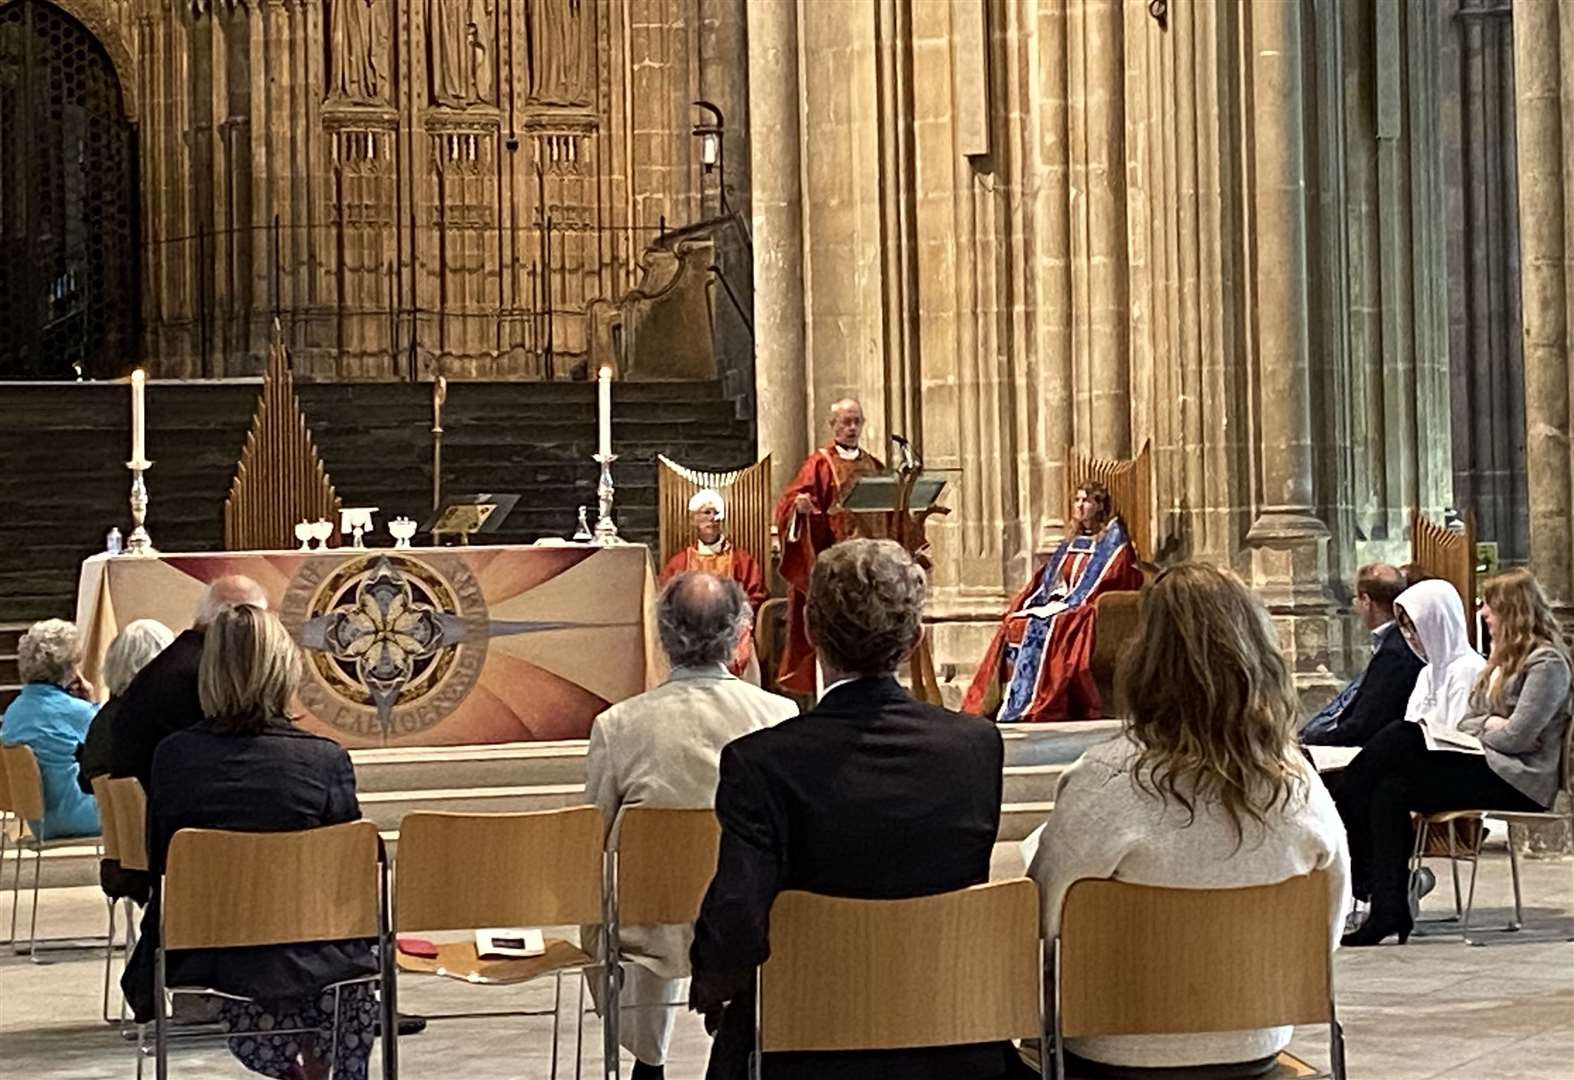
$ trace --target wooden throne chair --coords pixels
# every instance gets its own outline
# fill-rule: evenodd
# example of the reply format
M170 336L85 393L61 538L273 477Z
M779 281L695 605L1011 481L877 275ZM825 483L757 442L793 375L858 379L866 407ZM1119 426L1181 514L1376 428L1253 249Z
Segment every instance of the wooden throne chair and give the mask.
M1122 519L1146 577L1150 575L1155 550L1151 443L1145 442L1141 451L1132 459L1098 459L1072 446L1067 447L1065 504L1069 505L1081 484L1096 479L1110 491L1112 512ZM1114 700L1115 672L1126 644L1136 636L1139 623L1139 591L1106 592L1095 600L1096 621L1091 669L1101 698L1103 715L1108 715Z
M659 569L696 539L688 509L689 498L705 487L720 492L727 505L726 533L735 545L755 558L767 576L767 584L774 593L773 548L772 540L774 503L771 486L771 457L767 454L763 459L743 469L727 471L705 471L687 467L658 454ZM761 667L762 683L770 689L785 643L785 599L774 597L764 603L755 618L755 648Z
M1468 638L1472 647L1480 648L1477 609L1476 521L1473 511L1465 512L1462 529L1449 527L1430 520L1417 510L1412 512L1411 527L1411 564L1429 576L1449 582L1459 594L1465 610Z

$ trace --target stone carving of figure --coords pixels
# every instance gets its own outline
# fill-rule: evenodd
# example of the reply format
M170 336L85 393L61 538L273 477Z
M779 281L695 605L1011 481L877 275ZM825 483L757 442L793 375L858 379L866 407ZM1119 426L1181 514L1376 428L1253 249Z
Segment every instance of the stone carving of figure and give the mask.
M475 103L491 101L493 92L492 59L491 55L493 0L427 0L428 56L433 104L461 108Z
M373 102L383 100L388 82L389 28L388 0L331 0L331 32L329 54L330 95L356 101Z
M527 0L530 55L531 97L541 103L563 105L591 105L594 75L590 48L594 14L591 5L582 0Z

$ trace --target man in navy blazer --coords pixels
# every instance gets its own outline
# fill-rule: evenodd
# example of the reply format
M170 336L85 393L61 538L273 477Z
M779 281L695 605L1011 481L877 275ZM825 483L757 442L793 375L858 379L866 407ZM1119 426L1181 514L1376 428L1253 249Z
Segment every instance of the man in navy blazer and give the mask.
M1362 746L1387 724L1401 719L1423 664L1403 638L1395 621L1394 602L1407 585L1401 570L1386 564L1371 564L1358 570L1354 610L1372 635L1372 655L1366 668L1302 729L1301 741L1308 745Z
M999 732L990 721L916 701L892 674L919 641L926 578L901 546L891 541L853 540L831 547L815 561L807 605L807 622L828 687L818 705L804 714L733 741L722 751L716 809L723 830L717 867L694 932L690 1005L702 1013L715 1036L707 1080L738 1080L746 1076L753 1044L755 967L767 958L770 908L779 891L792 889L850 898L903 899L952 891L987 881L1001 811L1003 748ZM883 1052L767 1054L762 1065L765 1080L983 1080L1013 1075L1017 1057L1007 1042Z

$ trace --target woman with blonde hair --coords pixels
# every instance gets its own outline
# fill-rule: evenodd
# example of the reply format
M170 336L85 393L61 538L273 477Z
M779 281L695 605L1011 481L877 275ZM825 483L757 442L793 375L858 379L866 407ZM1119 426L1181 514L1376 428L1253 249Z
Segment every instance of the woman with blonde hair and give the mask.
M163 738L154 754L148 812L148 852L152 873L161 874L171 837L185 827L264 832L305 830L359 819L351 759L341 745L299 729L288 716L303 676L300 654L279 619L260 608L243 604L216 613L203 636L197 686L205 721ZM346 988L337 996L323 990L331 984L377 972L370 941L352 940L225 950L192 950L171 954L166 962L169 986L200 986L228 995L219 1006L234 1055L251 1070L274 1077L313 1080L333 1075L344 1080L364 1080L376 1017L375 1001L365 983ZM139 1022L152 1013L152 947L159 923L156 899L144 918L143 933L122 982ZM334 1023L337 1002L338 1039L307 1035L269 1035L269 1029L326 1028Z
M1272 884L1319 870L1329 870L1331 946L1345 918L1348 863L1344 832L1327 789L1294 743L1300 704L1268 612L1235 575L1204 563L1187 563L1165 571L1142 593L1140 635L1124 657L1118 681L1126 717L1120 737L1091 748L1064 776L1029 871L1041 887L1045 938L1057 935L1065 896L1076 880L1109 878L1160 887L1219 889ZM1256 1076L1269 1072L1293 1033L1289 1026L1211 1034L1103 1037L1068 1040L1068 1049L1090 1076L1134 1077L1186 1067L1188 1074L1220 1078Z
M1343 939L1348 946L1376 945L1392 934L1404 944L1413 925L1407 890L1407 870L1413 835L1410 814L1477 808L1511 811L1539 811L1551 805L1557 790L1559 761L1570 716L1571 673L1568 651L1543 592L1530 571L1516 568L1489 579L1484 585L1482 614L1493 641L1491 654L1473 685L1465 714L1443 738L1430 737L1418 724L1392 724L1379 733L1347 768L1336 799L1350 833L1359 896L1363 885L1371 892L1371 911L1361 927Z

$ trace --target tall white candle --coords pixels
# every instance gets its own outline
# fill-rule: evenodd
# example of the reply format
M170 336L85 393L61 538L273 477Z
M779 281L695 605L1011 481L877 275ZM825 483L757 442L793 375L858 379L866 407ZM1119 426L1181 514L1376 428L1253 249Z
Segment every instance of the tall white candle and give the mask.
M140 466L145 460L145 373L140 369L136 369L131 376L131 414L132 436L131 461Z
M599 436L599 454L603 457L609 457L611 453L611 389L612 369L604 366L598 372Z

